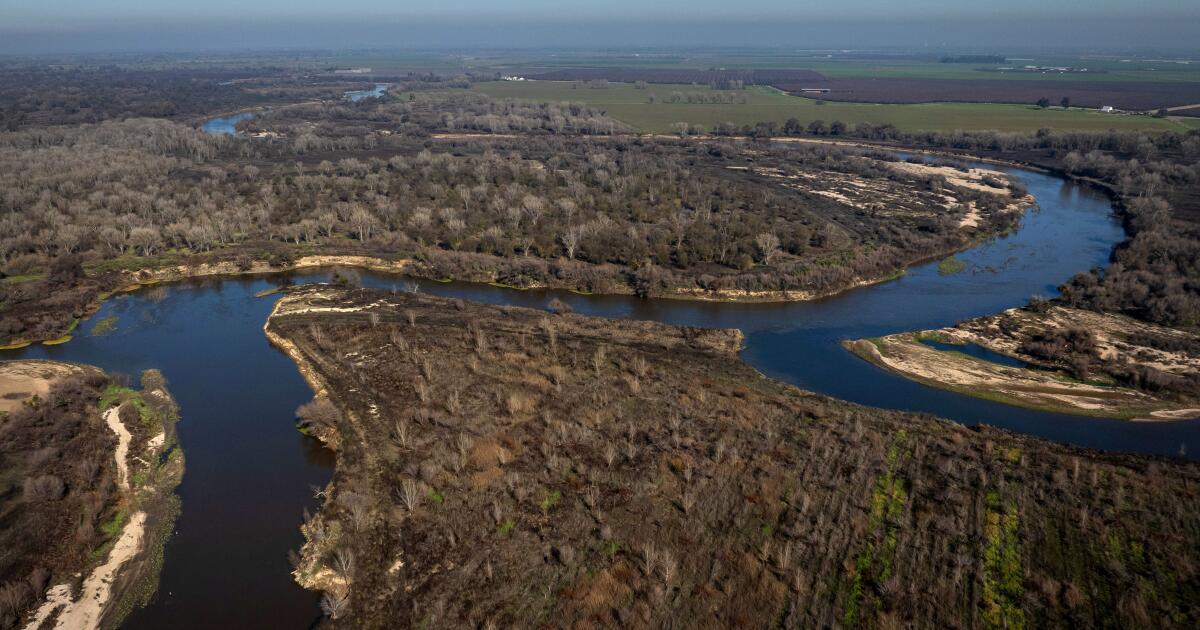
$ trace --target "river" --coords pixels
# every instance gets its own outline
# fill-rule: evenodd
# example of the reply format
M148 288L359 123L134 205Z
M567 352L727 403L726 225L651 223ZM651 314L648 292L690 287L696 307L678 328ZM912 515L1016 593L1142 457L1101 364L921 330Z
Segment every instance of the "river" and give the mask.
M241 112L232 115L207 119L201 126L202 132L210 134L222 134L232 136L242 136L236 128L238 122L255 117L257 112ZM344 97L353 102L357 102L370 97L381 97L388 88L387 84L377 83L371 90L349 91L344 93Z
M387 91L388 84L378 83L374 85L373 89L367 90L345 92L344 96L353 102L357 102L367 98L382 96Z
M189 465L179 490L183 505L176 532L168 542L161 586L153 604L129 617L128 628L304 628L318 619L317 597L292 583L287 553L302 543L298 529L302 509L318 506L309 487L323 485L331 475L332 455L294 429L293 410L312 396L291 360L268 344L261 329L275 299L254 294L281 283L323 281L327 272L196 281L150 288L109 299L69 343L0 353L0 358L45 358L86 363L133 375L150 366L163 370L182 409L179 436ZM811 302L752 304L638 299L626 296L587 296L552 290L516 291L475 284L430 282L363 272L363 285L390 288L414 285L431 294L541 308L556 296L581 313L711 327L737 327L746 333L743 358L764 373L813 391L864 404L931 413L969 424L986 423L1059 441L1106 449L1176 455L1184 444L1200 446L1200 421L1149 424L1059 415L1020 409L926 387L883 371L841 349L839 340L938 327L1023 304L1034 294L1053 296L1057 285L1075 273L1106 262L1113 245L1124 237L1105 195L1050 175L1013 169L1039 202L1012 235L991 240L958 256L969 265L961 274L939 275L935 262L914 267L899 279ZM116 316L116 331L92 337L97 320Z

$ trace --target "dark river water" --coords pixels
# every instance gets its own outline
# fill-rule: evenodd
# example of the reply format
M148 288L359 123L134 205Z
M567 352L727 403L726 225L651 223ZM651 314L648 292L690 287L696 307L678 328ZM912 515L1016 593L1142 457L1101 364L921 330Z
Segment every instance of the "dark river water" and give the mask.
M0 358L38 357L86 363L133 375L150 366L163 370L181 407L180 437L188 465L180 490L183 506L176 532L167 545L161 586L154 602L128 619L129 628L305 628L318 619L317 597L293 584L286 552L299 547L301 510L316 507L310 488L328 482L332 456L295 430L293 410L312 396L291 360L268 344L261 330L275 297L255 298L255 292L286 282L325 281L327 272L191 282L146 289L109 300L70 343L0 353ZM1200 445L1200 420L1153 425L1034 412L928 388L887 373L841 349L839 340L938 327L1023 304L1033 295L1053 296L1056 286L1076 272L1104 263L1123 234L1104 195L1049 175L1015 171L1041 205L1026 215L1019 230L958 255L969 267L956 275L940 275L934 263L913 267L900 279L812 302L776 304L738 304L578 295L559 291L516 291L463 283L445 284L363 273L364 285L389 288L416 287L431 294L541 308L556 296L581 313L711 327L739 328L747 334L743 358L762 372L803 388L868 405L932 413L968 424L986 423L1059 441L1100 448L1169 455L1180 454L1182 445ZM116 330L102 337L89 334L97 319L117 316Z

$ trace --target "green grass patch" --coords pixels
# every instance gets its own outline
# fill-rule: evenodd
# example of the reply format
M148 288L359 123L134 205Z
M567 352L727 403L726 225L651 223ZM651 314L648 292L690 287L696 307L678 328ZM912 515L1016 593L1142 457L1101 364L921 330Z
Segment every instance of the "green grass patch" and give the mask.
M1025 627L1025 618L1021 602L1023 595L1023 569L1020 556L1019 517L1016 506L1011 503L1004 503L995 492L989 493L984 528L985 539L982 605L984 610L982 617L985 627L1019 630Z
M29 341L19 340L6 345L0 345L0 350L12 350L24 348L30 346L32 342Z
M105 557L114 544L121 533L130 516L128 507L125 505L120 505L111 519L100 524L99 530L104 537L104 541L90 552L90 560L97 561Z
M895 474L898 466L911 455L907 431L899 430L886 454L887 469L877 480L872 489L868 539L856 557L854 574L849 584L843 622L846 627L854 627L861 618L864 605L879 606L878 600L867 598L870 593L864 586L869 583L882 583L891 577L901 523L909 497L907 493L905 480Z
M561 499L561 492L555 490L547 494L539 504L539 506L544 514L546 513L559 503Z
M522 291L526 291L529 289L526 287L522 287L505 283L497 282L489 282L488 285L493 287L507 289Z
M966 262L952 255L941 260L938 265L938 272L942 275L951 275L959 273L965 270L968 266Z
M497 535L501 537L506 537L511 534L511 533L515 527L515 522L511 519L506 519L497 529Z
M47 275L45 272L36 272L34 273L9 276L0 281L6 284L21 284L38 281L45 279Z
M429 501L435 504L440 505L444 503L445 499L444 495L436 490L430 489L426 496Z
M956 337L949 336L939 331L924 331L913 335L918 342L931 341L951 345L966 346L967 342Z
M100 530L106 537L111 538L118 536L121 532L125 524L128 520L129 516L128 507L122 506L117 510L112 519L100 525Z
M119 319L116 315L110 315L96 321L92 327L90 332L91 336L101 336L109 334L116 330Z
M847 627L854 627L858 619L865 578L873 563L873 547L869 542L858 556L855 563L855 573L852 579L847 597L847 607L843 617L843 625Z
M282 289L279 287L273 287L267 289L261 290L255 293L253 297L260 298L265 297L279 293Z
M115 405L119 404L128 398L137 396L137 392L129 388L116 385L109 385L101 395L98 405L101 412L105 411Z
M806 125L813 120L840 121L850 124L866 122L892 124L903 131L993 130L998 131L1033 132L1041 128L1060 130L1166 130L1185 131L1191 123L1148 116L1117 116L1092 110L1052 108L1042 109L1032 105L974 103L883 104L825 102L789 95L770 87L751 87L737 94L745 97L745 102L715 104L666 102L673 92L689 93L710 91L708 86L653 84L642 91L627 83L610 83L607 89L574 88L574 82L539 81L519 82L500 81L475 83L471 89L496 98L511 98L544 102L581 102L601 109L639 132L672 133L674 123L685 122L711 131L718 124L727 122L739 126L772 121L781 124L791 117ZM648 103L651 92L660 102Z

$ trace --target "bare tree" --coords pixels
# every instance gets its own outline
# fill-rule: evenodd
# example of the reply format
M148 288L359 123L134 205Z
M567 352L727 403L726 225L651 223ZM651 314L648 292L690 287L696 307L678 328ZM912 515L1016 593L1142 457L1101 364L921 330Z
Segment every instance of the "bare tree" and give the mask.
M301 427L317 430L330 430L336 427L341 418L341 413L333 403L327 398L317 398L301 406L295 411Z
M410 512L414 511L419 505L421 501L421 491L419 483L412 479L406 479L401 485L401 499L406 509Z
M577 249L584 234L585 228L582 226L572 226L565 231L560 238L564 247L566 257L571 260L574 260Z
M768 265L779 249L780 243L779 239L773 232L762 232L755 239L755 243L760 255L760 262Z

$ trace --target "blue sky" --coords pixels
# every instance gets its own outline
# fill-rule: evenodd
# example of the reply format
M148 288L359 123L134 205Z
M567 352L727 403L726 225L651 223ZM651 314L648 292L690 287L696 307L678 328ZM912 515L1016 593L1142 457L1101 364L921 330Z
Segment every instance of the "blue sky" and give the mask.
M0 15L23 23L60 23L98 21L133 17L171 20L220 17L235 13L250 16L289 16L293 18L346 17L352 13L377 16L416 17L454 17L501 16L542 19L565 15L607 19L692 19L759 16L802 17L814 19L909 16L949 17L1024 16L1200 16L1200 3L1177 0L1013 0L993 1L971 0L950 1L940 0L847 0L816 2L777 0L657 0L653 2L634 0L522 0L502 2L483 0L392 1L380 0L340 0L336 2L309 0L209 0L199 3L167 2L160 0L1 0Z
M157 0L0 0L0 53L55 51L286 48L513 46L740 46L755 45L813 47L948 46L992 49L1037 46L1195 49L1200 35L1200 0L957 0L844 0L817 2L778 0L521 0L505 2L478 0L387 1L383 0L210 0L194 3Z

